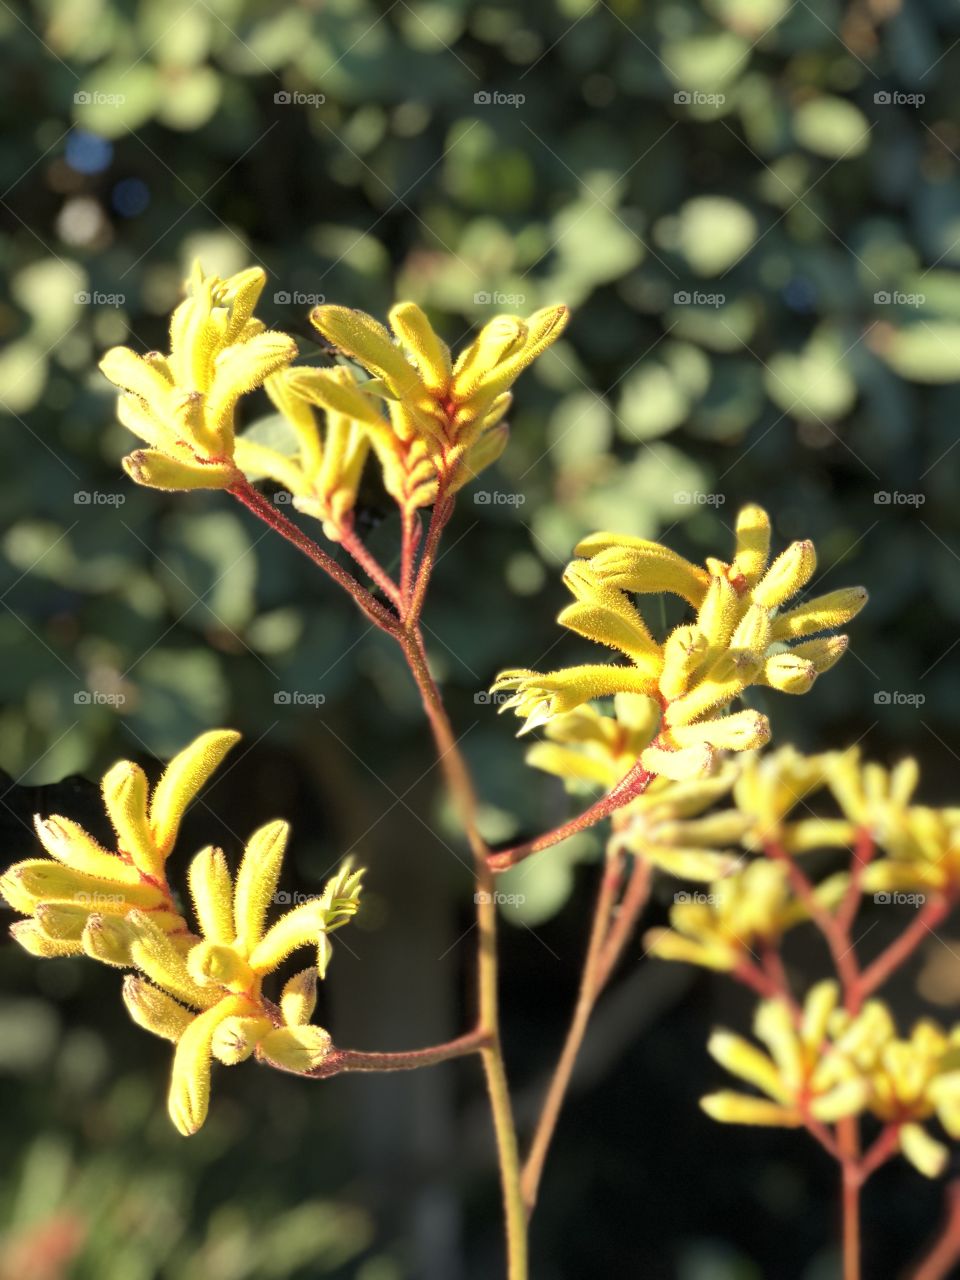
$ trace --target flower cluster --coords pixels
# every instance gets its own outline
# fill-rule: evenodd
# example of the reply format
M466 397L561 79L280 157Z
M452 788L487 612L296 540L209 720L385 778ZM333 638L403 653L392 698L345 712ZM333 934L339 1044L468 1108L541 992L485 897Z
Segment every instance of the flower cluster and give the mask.
M255 267L223 280L195 266L186 286L188 295L171 316L170 353L140 356L127 347L112 347L101 360L101 370L120 390L119 420L149 446L124 458L124 467L136 482L161 489L231 488L240 479L270 478L289 490L296 508L322 522L326 537L339 541L352 527L352 514L364 465L372 449L380 464L386 489L407 512L451 495L499 456L507 441L506 415L514 381L561 333L569 316L564 306L547 307L526 319L502 314L489 322L456 361L415 303L400 303L389 313L393 334L365 313L338 306L318 306L310 318L327 341L371 376L362 379L347 363L326 369L292 365L298 348L290 335L269 330L252 314L267 278ZM241 396L263 385L294 440L289 449L254 432L236 437L235 411Z
M807 692L817 675L834 665L847 647L846 635L823 635L853 618L867 600L862 587L841 590L784 608L809 583L817 563L812 542L795 542L769 563L770 523L766 513L752 505L739 512L736 529L736 552L730 564L709 558L703 569L657 543L613 534L595 534L576 547L579 558L569 565L563 578L576 600L559 614L558 622L579 634L623 653L630 665L587 665L541 674L526 669L502 672L492 689L513 694L503 705L524 718L523 734L589 701L625 692L653 697L661 711L658 732L639 757L646 771L677 780L708 774L720 749L743 751L764 745L770 733L767 717L751 709L729 712L729 706L753 684L797 694ZM655 639L631 595L676 594L695 611L695 621L675 627L661 644Z
M566 306L545 307L525 320L504 314L491 320L455 361L417 304L404 302L391 309L389 320L393 334L366 313L339 306L319 306L311 314L312 323L336 349L361 365L371 376L360 393L382 399L389 417L362 418L382 468L386 489L402 508L409 511L433 503L441 492L449 496L498 458L508 438L504 419L511 402L511 387L519 376L562 332L569 316Z
M345 864L318 895L289 910L268 927L267 914L276 894L290 827L283 821L270 822L251 836L234 880L222 850L208 846L195 856L189 867L189 888L200 932L194 932L178 905L165 871L186 808L240 736L231 731L215 731L203 735L173 759L150 796L144 772L131 761L118 761L103 778L105 808L116 833L116 850L106 850L78 825L63 817L36 818L38 836L51 859L32 859L14 865L0 880L0 891L11 907L30 918L11 926L11 935L31 953L42 956L81 954L130 971L124 982L123 997L134 1022L176 1044L169 1100L170 1115L181 1133L192 1134L203 1124L209 1103L211 1059L231 1065L252 1057L288 1071L307 1074L321 1065L333 1048L328 1031L310 1023L316 1000L316 980L325 976L332 952L330 935L357 914L363 873ZM316 950L316 965L289 979L276 1005L263 993L263 980L304 945Z
M810 908L792 893L786 869L780 864L757 859L713 882L706 893L694 895L678 894L670 912L670 928L650 929L643 939L647 953L662 959L690 963L721 971L734 971L754 957L757 951L776 947L785 933L795 925L809 919ZM846 878L843 874L829 878L816 887L815 893L821 905L829 909L838 903L846 886Z
M837 1008L838 987L829 981L816 985L809 994L798 1022L784 999L763 1000L758 1007L753 1030L768 1052L728 1031L716 1031L709 1041L709 1052L726 1069L758 1090L763 1097L726 1090L706 1096L700 1104L711 1117L725 1123L797 1127L812 1120L830 1124L848 1115L868 1112L890 1128L898 1151L925 1176L938 1177L949 1158L946 1147L928 1133L923 1124L935 1116L951 1139L960 1138L960 1024L947 1032L928 1019L917 1022L908 1038L898 1038L892 1015L882 1001L872 1000L855 1016Z
M122 345L108 350L99 364L106 377L122 391L117 408L120 422L149 446L124 457L123 467L136 482L153 488L182 490L228 488L239 478L235 459L235 411L240 398L292 361L298 350L291 336L270 331L252 315L267 278L260 268L249 269L223 280L206 274L196 265L187 284L187 296L171 316L169 355L153 352L143 357Z

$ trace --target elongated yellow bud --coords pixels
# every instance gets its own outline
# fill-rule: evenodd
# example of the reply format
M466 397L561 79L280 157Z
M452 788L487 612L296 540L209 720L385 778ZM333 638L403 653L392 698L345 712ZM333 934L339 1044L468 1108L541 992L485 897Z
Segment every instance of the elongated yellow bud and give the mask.
M309 945L316 946L324 927L325 913L320 901L311 901L303 904L284 914L270 929L250 954L250 964L255 973L262 974L273 971L287 956L300 947Z
M792 651L773 654L765 659L762 671L762 682L784 693L800 695L808 691L816 678L817 672L813 663Z
M803 1123L798 1108L784 1107L772 1101L730 1091L720 1091L703 1097L700 1101L700 1105L707 1115L718 1122L768 1127L778 1127L797 1128Z
M308 1025L281 1028L270 1031L257 1045L256 1054L259 1059L279 1069L304 1075L322 1065L332 1049L332 1039L327 1031L317 1026Z
M725 648L730 642L737 619L740 606L739 598L734 588L725 576L713 577L697 615L697 628L705 637L710 646L716 648Z
M920 1124L903 1124L899 1130L899 1141L902 1154L920 1173L929 1178L937 1178L943 1173L949 1158L949 1150L929 1135Z
M769 611L762 606L754 604L749 607L747 611L735 627L729 641L730 649L747 651L758 658L762 658L770 641L771 627Z
M315 308L310 315L311 322L330 342L346 354L358 360L366 368L385 380L398 397L416 393L417 385L416 372L393 342L387 330L371 317L362 312L335 305L323 305Z
M445 393L449 385L452 369L449 349L437 336L424 312L415 303L406 302L396 305L389 313L391 327L414 360L424 384L433 394Z
M168 855L174 844L186 809L240 738L240 734L233 730L219 729L203 733L172 759L155 787L150 806L149 825L157 848L163 858Z
M758 712L749 709L728 715L692 724L672 727L669 734L680 747L691 747L701 742L707 742L716 748L737 751L757 749L769 741L771 734L768 718Z
M30 954L39 958L49 958L82 954L82 946L78 941L51 937L44 931L39 921L30 919L16 922L10 926L10 936Z
M91 958L115 967L130 968L133 963L131 952L132 934L125 917L95 915L90 916L84 929L81 940L82 950Z
M844 625L859 613L868 600L868 594L863 587L853 587L839 590L816 598L780 614L773 624L773 639L784 640L811 635Z
M125 1005L133 1021L146 1030L175 1044L196 1015L154 985L135 975L129 974L124 979L122 995Z
M267 909L275 896L289 833L289 825L282 821L273 821L256 831L247 844L236 878L234 910L237 943L248 952L253 950L262 937Z
M227 347L214 358L214 373L205 404L207 426L215 432L218 452L229 453L233 443L233 411L240 397L261 385L268 376L291 362L297 355L297 345L289 335L267 330L240 344Z
M185 1137L195 1133L205 1121L209 1105L212 1040L217 1027L228 1017L241 1015L249 1009L248 1002L238 996L229 996L222 999L212 1008L194 1018L181 1034L175 1053L168 1102L169 1115L177 1128Z
M233 886L223 850L209 846L195 856L190 865L188 876L191 895L196 915L203 933L208 940L220 943L231 943L235 936L235 929L233 911Z
M295 368L284 372L285 383L294 394L331 412L364 424L386 433L391 429L373 397L365 392L352 376L347 377L348 370L325 370L305 368ZM321 461L318 455L316 465Z
M643 938L645 953L659 959L697 965L721 972L730 971L736 966L739 956L734 948L716 943L707 944L684 937L670 929L663 928L649 930Z
M771 527L768 515L761 507L751 504L741 509L736 520L736 550L732 568L735 575L741 576L749 588L755 586L766 568L771 540Z
M142 769L132 762L120 760L104 775L102 782L102 795L107 812L118 838L121 851L130 857L138 869L146 875L160 877L163 872L163 860L154 842L147 819L147 779Z
M85 874L123 884L141 884L141 877L136 868L118 856L105 850L81 826L69 819L56 814L42 820L38 814L33 821L38 837L46 852L63 864Z
M25 908L30 915L41 902L73 905L104 913L123 914L134 906L146 908L161 907L166 901L163 891L148 883L119 884L82 873L60 863L44 859L36 859L14 864L0 882L5 897L19 910Z
M670 549L642 539L634 539L611 534L599 533L580 542L575 549L577 555L590 556L590 568L612 587L640 594L656 594L667 592L677 595L696 608L702 604L710 581L710 575Z
M166 491L190 491L204 489L224 489L237 482L240 477L236 468L229 463L203 463L174 457L155 449L134 450L122 459L123 469L134 482L143 486Z
M687 691L692 677L703 664L709 649L708 639L694 626L681 626L674 629L665 643L663 653L663 667L659 684L660 691L669 701L678 698Z
M831 668L846 651L849 645L849 639L847 635L840 634L806 641L792 646L790 652L797 657L810 662L817 674L821 674Z
M653 746L648 747L641 753L641 763L646 771L677 781L683 781L708 774L712 769L716 756L714 749L708 743L704 742L699 744L675 750L668 750Z
M816 568L816 553L813 543L808 540L793 543L775 559L753 590L753 599L756 604L769 608L776 608L795 595L808 583Z
M709 1053L717 1062L732 1074L755 1086L775 1100L785 1104L790 1102L789 1092L785 1087L775 1063L762 1051L742 1037L725 1031L716 1031L710 1037L707 1047Z
M146 912L134 911L126 918L130 933L130 955L135 965L150 979L183 1003L201 1009L210 1007L222 994L214 988L202 986L191 977L184 954L175 947L168 936L155 926Z
M314 1013L317 999L317 968L308 968L296 974L287 981L281 995L280 1006L284 1021L287 1025L306 1025Z

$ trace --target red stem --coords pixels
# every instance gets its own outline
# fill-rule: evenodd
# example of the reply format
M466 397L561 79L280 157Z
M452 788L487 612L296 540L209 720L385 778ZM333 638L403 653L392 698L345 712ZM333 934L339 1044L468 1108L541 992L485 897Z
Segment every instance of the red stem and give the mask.
M422 611L425 595L435 562L436 553L442 532L454 509L454 499L438 493L432 512L415 580L412 586L405 619L409 625L417 621Z
M951 905L949 897L939 895L928 900L911 923L862 973L859 980L859 994L862 999L876 990L906 961L926 936L949 912Z
M398 609L400 604L400 590L384 568L368 549L353 528L351 517L350 523L340 528L340 543L367 575L384 593Z
M948 1185L946 1192L946 1218L939 1238L931 1250L912 1275L912 1280L947 1280L960 1260L960 1180L956 1180Z
M376 625L389 634L398 635L399 621L331 557L297 526L279 511L242 476L226 490L241 502L259 518L295 546L349 593L363 613Z
M493 871L498 872L506 870L534 854L591 827L644 792L656 775L649 773L638 762L612 790L575 818L527 842L493 853L488 860L488 864Z
M327 1078L348 1072L386 1072L412 1070L441 1063L454 1058L480 1052L491 1044L492 1038L490 1032L482 1028L478 1028L449 1042L412 1051L395 1053L351 1051L334 1048L320 1066L308 1073L311 1078Z

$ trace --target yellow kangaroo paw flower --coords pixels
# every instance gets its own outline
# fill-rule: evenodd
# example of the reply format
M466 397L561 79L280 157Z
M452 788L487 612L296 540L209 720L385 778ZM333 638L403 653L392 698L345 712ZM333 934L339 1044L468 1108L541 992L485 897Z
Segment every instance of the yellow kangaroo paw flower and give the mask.
M280 1001L281 1012L285 1023L291 1026L307 1025L315 1010L317 999L317 971L315 967L310 967L296 974L288 980L283 989Z
M238 472L232 464L209 464L193 463L172 458L156 450L137 450L121 459L123 468L134 482L143 486L157 489L175 491L187 491L201 489L224 489L235 483L238 478Z
M155 1035L176 1043L196 1015L155 986L133 974L129 974L124 979L122 993L125 1006L133 1021L138 1025Z
M752 595L754 602L766 608L776 608L795 595L808 583L816 568L816 553L813 543L808 540L793 543L775 559L753 590Z
M416 398L419 389L416 371L393 342L386 328L365 313L340 306L324 305L315 308L310 314L311 322L327 340L378 377L383 378L399 398L410 395Z
M659 682L660 692L671 701L683 695L688 689L692 678L701 667L706 659L710 646L706 636L694 626L679 626L669 635L663 647L663 667Z
M640 760L644 769L651 773L677 781L682 781L710 774L717 756L714 750L708 743L704 742L696 745L674 750L665 749L655 745L647 747L641 754Z
M267 910L275 895L290 829L286 822L275 821L265 825L252 835L246 847L236 878L234 910L237 943L249 953L255 948L262 938Z
M672 726L669 731L670 738L681 747L689 747L705 741L716 748L737 751L757 749L769 741L771 734L768 718L753 710L745 710L724 716L687 725Z
M132 934L125 917L109 916L94 914L89 917L81 938L82 951L91 958L114 967L130 968L133 963L130 949Z
M136 906L148 909L164 905L167 900L162 890L146 882L141 882L135 885L121 884L85 874L49 859L36 859L14 864L0 882L0 888L9 901L20 910L19 902L29 902L29 915L43 902L78 906L112 914L122 914Z
M125 885L139 885L142 879L137 869L117 855L106 850L78 824L60 815L52 815L46 818L35 815L34 824L37 835L45 851L63 865L91 876Z
M300 1074L305 1074L319 1067L329 1055L332 1048L332 1039L327 1031L317 1026L307 1026L285 1027L270 1031L259 1043L256 1048L257 1059L280 1069Z
M222 762L226 755L242 736L233 730L218 729L203 733L171 760L154 790L149 811L149 825L161 857L165 859L174 845L184 813L189 805Z
M135 911L127 917L130 939L130 955L135 965L152 981L184 1004L201 1009L210 1008L222 993L200 985L190 975L184 954L175 947L169 936L156 927L145 912Z
M217 986L237 993L250 993L258 980L250 967L233 946L204 941L192 947L187 956L187 970L191 979L201 987Z
M797 1108L785 1107L774 1102L730 1091L720 1091L703 1097L700 1101L700 1105L707 1115L718 1122L768 1127L798 1128L803 1122Z
M844 625L859 613L868 600L866 589L860 587L842 589L816 598L781 614L774 620L773 635L774 640L787 640L810 635Z
M649 930L644 936L643 943L646 954L665 960L693 964L721 972L730 971L736 966L738 955L732 948L705 945L684 937L666 928Z
M47 935L38 921L30 919L17 922L10 926L10 936L31 955L40 958L48 958L83 954L83 949L78 940L56 939Z
M252 1017L230 1016L218 1025L213 1034L211 1045L213 1057L225 1065L236 1065L250 1058L260 1040L271 1031L273 1025L267 1017Z
M103 777L101 788L106 810L116 833L121 851L130 857L137 869L146 875L158 878L163 876L163 859L154 842L147 817L147 779L142 769L131 761L120 760Z
M275 970L294 950L307 945L316 946L325 926L325 913L322 903L318 900L304 903L283 915L267 932L250 953L250 965L254 972L261 975Z
M640 594L655 594L665 592L677 595L696 608L702 604L711 580L710 575L668 548L642 539L604 533L598 533L581 541L574 550L577 555L590 557L590 567L612 587Z
M197 920L206 939L219 943L231 943L235 936L235 926L233 913L233 886L225 855L221 849L208 846L195 856L190 865L188 880Z
M706 1048L714 1059L729 1072L759 1089L775 1101L783 1105L790 1104L790 1093L785 1087L778 1068L769 1056L741 1036L720 1029L711 1035Z
M212 1040L217 1027L228 1017L240 1015L249 1010L249 1003L239 996L227 996L212 1008L194 1018L182 1033L175 1051L168 1101L169 1114L180 1133L189 1137L204 1124L209 1107Z
M389 313L390 325L414 361L424 384L434 395L444 393L449 387L452 370L449 348L436 334L424 312L415 303L405 302L397 305Z
M742 577L748 587L754 587L767 567L771 537L771 526L769 517L763 509L752 504L740 509L735 526L736 548L732 567L734 574Z

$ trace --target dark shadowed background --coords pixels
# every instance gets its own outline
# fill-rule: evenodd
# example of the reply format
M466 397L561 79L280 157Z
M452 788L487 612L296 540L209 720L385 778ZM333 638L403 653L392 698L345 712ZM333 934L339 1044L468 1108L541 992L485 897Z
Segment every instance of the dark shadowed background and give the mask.
M205 727L237 726L245 741L188 819L180 857L214 840L234 858L253 827L278 815L295 824L286 885L310 893L346 851L370 866L368 905L337 951L319 1014L341 1045L403 1050L458 1033L470 1020L472 903L466 849L450 817L411 683L396 654L310 566L221 495L167 496L132 487L117 465L129 443L95 363L106 346L163 347L165 320L192 259L223 273L261 262L271 276L259 314L312 347L307 312L323 299L384 313L397 296L416 299L454 345L493 315L566 300L574 314L565 338L519 384L508 453L459 503L426 615L430 650L484 798L484 828L493 840L536 831L570 811L559 783L523 768L523 746L483 694L498 669L573 661L586 648L556 629L561 570L578 536L597 527L662 538L690 555L726 555L737 506L754 499L774 512L778 540L811 535L820 549L819 587L865 582L872 594L842 665L802 699L771 704L776 739L813 750L857 741L883 762L916 752L930 802L955 799L960 701L960 277L960 11L949 0L744 0L456 2L433 0L0 0L2 102L0 375L3 517L0 538L0 753L4 863L35 852L29 817L39 809L98 823L97 778L121 754L155 765ZM164 1113L169 1049L132 1025L119 1002L119 976L87 961L36 961L9 944L0 951L0 1278L236 1280L318 1276L373 1280L490 1280L501 1273L498 1195L479 1070L473 1061L415 1075L309 1083L247 1067L217 1072L211 1120L195 1139L180 1139ZM650 1280L823 1280L836 1275L834 1168L802 1135L719 1128L695 1104L720 1077L703 1047L713 1021L745 1027L750 1003L720 979L642 958L639 941L602 1005L546 1176L533 1235L536 1280L646 1276ZM596 838L586 838L529 861L504 888L524 898L503 923L506 1044L521 1126L528 1127L573 998L595 883ZM896 1277L936 1228L943 1191L898 1163L880 1173L866 1198L867 1275ZM942 1019L960 996L960 926L951 927L897 987L900 1018L914 1015L916 972L937 963ZM374 550L390 561L397 523L371 482L360 513ZM899 924L866 907L867 955ZM825 971L816 943L798 939L797 972ZM661 920L674 886L662 884L651 916Z

